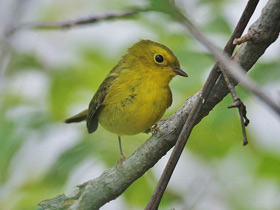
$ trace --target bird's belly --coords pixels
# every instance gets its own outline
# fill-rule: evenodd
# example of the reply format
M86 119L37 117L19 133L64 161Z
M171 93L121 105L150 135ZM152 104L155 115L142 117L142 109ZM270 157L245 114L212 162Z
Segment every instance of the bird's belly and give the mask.
M98 120L103 127L111 132L115 133L119 135L133 135L145 131L158 121L163 115L169 105L169 99L166 94L163 95L166 97L160 97L160 95L153 97L147 97L145 94L145 98L138 95L134 98L126 98L118 103L110 104L105 105L100 112L98 116Z

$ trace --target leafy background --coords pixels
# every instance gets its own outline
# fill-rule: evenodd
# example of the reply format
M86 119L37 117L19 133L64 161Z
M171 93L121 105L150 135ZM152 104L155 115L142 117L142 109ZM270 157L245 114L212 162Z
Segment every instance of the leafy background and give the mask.
M189 78L175 78L170 85L173 92L173 105L167 110L165 117L171 116L183 103L186 99L200 89L214 61L200 44L195 41L183 28L166 15L156 12L143 13L133 17L101 22L68 30L23 30L4 40L3 30L17 23L32 21L55 21L83 16L94 13L103 13L107 11L128 9L149 4L147 1L116 0L102 1L48 0L34 1L0 0L1 53L0 104L0 210L36 209L39 201L64 193L71 193L75 186L98 176L106 169L114 166L119 156L117 137L100 127L94 134L88 136L84 123L67 125L61 122L66 118L86 108L92 96L108 72L117 62L129 46L141 39L149 39L165 44L171 48L180 60L182 68L189 74ZM193 131L189 141L162 201L160 209L245 209L280 209L280 141L279 118L261 102L243 89L238 87L239 96L245 101L251 122L247 130L250 142L247 147L242 147L242 135L237 110L228 110L227 106L232 103L231 97L226 97ZM209 39L220 48L224 46L245 6L246 2L241 0L232 1L218 0L213 1L197 0L177 2ZM143 209L149 200L169 156L168 153L159 163L128 188L123 195L100 209ZM249 74L274 97L279 97L280 81L280 46L278 41L271 46ZM127 156L137 149L150 135L140 134L123 138L124 151ZM266 2L261 1L251 21L255 21Z

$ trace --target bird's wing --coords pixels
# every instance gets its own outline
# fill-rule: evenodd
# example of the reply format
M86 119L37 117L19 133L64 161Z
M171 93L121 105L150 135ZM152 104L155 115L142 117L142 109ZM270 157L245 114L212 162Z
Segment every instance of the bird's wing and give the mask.
M97 130L98 125L97 112L102 105L102 104L108 93L111 85L112 85L119 76L121 72L124 68L120 68L121 64L120 62L119 64L114 67L107 76L99 87L97 91L93 97L89 105L87 119L86 118L87 124L88 133L92 133Z
M169 99L167 108L171 106L173 101L172 97L172 93L169 86L168 85L168 89Z

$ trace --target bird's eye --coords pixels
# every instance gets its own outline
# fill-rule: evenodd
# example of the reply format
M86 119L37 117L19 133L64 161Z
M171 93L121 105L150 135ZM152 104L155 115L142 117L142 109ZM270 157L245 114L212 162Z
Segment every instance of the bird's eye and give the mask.
M158 63L162 63L163 61L164 60L162 55L158 54L156 54L155 57L155 61Z

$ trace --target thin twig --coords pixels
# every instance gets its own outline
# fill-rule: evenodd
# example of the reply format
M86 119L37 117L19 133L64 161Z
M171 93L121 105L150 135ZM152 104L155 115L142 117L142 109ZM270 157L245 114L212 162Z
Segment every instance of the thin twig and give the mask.
M238 64L234 62L227 56L219 52L219 50L208 40L204 37L204 36L185 16L181 15L179 21L194 35L196 39L202 43L210 52L217 61L227 67L226 69L229 74L244 87L248 90L250 91L259 98L270 107L280 116L280 105L278 104L267 94L251 79L247 77L246 78L245 72Z
M219 77L218 64L216 63L212 69L202 90L201 94L191 112L187 119L181 132L174 148L167 164L165 168L153 194L145 210L154 210L158 209L158 207L169 181L187 141L192 129L197 122L198 115L209 95L211 91ZM254 12L259 0L250 0L247 5L233 33L230 39L224 49L224 52L230 55L233 53L235 47L232 43L235 38L241 36L247 25L251 17ZM186 25L195 37L200 36L200 32L192 27L192 23L191 26L187 20Z
M22 29L31 29L29 28L36 29L53 29L51 30L58 29L68 29L77 26L83 25L90 24L100 21L113 19L130 16L134 15L143 10L139 9L138 10L128 11L116 11L98 15L94 14L87 17L82 17L70 20L66 20L55 22L36 22L24 23L17 26L13 27L6 32L7 36L12 34L16 31Z
M246 107L242 101L238 97L234 97L234 103L231 105L227 107L230 108L235 108L237 107L239 111L239 113L241 124L243 136L243 146L247 145L248 143L246 132L245 125L246 127L249 123L250 122L246 115L247 111L246 112Z
M233 100L234 103L231 105L227 107L230 108L238 108L241 124L242 131L243 135L243 146L247 145L248 143L245 126L246 126L249 124L249 120L246 115L247 111L246 112L246 107L239 97L238 97L233 84L230 80L228 75L226 71L223 66L220 65L220 70L222 73L226 84L232 96ZM245 119L245 124L244 122Z

